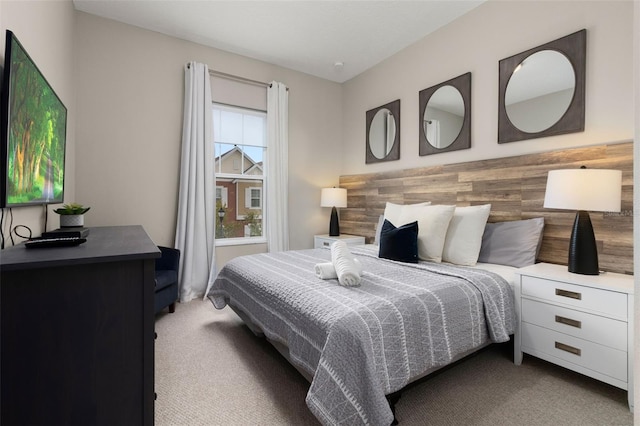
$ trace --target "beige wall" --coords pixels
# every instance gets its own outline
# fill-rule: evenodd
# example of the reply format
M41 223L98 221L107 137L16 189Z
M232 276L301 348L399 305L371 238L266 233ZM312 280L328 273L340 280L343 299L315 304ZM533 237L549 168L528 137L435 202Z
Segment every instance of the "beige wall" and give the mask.
M2 63L4 63L4 46L5 30L9 29L14 33L68 109L65 190L65 201L69 202L75 199L75 125L76 121L75 84L73 76L74 48L74 31L75 13L71 1L4 1L0 2L0 20ZM44 230L45 213L43 207L21 207L13 209L13 225L24 225L30 227L34 236L39 236ZM59 216L51 211L60 205L49 206L47 230L59 228ZM3 229L8 243L9 221L7 217ZM21 234L29 234L22 229ZM23 240L17 237L16 243ZM5 173L3 164L1 173Z
M281 81L289 87L289 174L290 248L312 248L314 234L324 232L330 215L319 207L320 187L337 184L341 163L336 160L341 138L341 85L240 56L83 13L77 13L77 70L76 77L78 96L77 157L77 200L93 207L85 219L89 226L101 225L142 224L156 244L172 244L174 239L180 154L184 76L183 65L193 60L208 64L212 69L261 81ZM236 248L219 247L217 251L221 260L242 251ZM257 246L250 246L246 251L255 251Z
M539 1L535 2L491 0L343 85L343 174L367 173L502 157L579 146L631 140L633 136L632 56L633 1ZM585 132L497 145L498 82L498 64L499 60L583 29L587 30L586 123ZM418 92L467 72L472 72L472 149L419 157L418 152ZM365 165L365 111L399 98L401 102L401 160Z

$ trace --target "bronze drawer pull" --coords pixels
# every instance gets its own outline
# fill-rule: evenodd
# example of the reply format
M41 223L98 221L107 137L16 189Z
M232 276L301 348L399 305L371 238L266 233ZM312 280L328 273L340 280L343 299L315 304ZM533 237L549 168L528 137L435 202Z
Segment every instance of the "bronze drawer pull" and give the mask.
M330 243L326 241L323 242L323 246L327 247L325 246L330 246Z
M566 297L575 299L580 300L581 300L581 293L565 290L559 289L555 289L555 294L558 296Z
M555 348L561 350L574 354L574 355L581 356L581 349L570 346L562 343L556 342L555 343Z
M554 320L558 323L564 324L570 326L578 328L581 328L581 321L575 320L560 316L556 315Z

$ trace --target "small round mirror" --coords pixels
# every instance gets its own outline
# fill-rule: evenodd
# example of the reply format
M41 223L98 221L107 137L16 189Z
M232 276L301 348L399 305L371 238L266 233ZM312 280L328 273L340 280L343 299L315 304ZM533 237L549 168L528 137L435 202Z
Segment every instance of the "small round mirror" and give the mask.
M574 95L576 78L573 66L566 56L556 50L542 50L527 57L516 67L507 84L505 95L505 108L508 118L515 127L524 132L531 133L541 132L551 127L561 119L570 105Z
M450 85L446 85L437 89L429 99L423 117L423 124L422 128L428 143L432 146L439 149L445 148L451 145L458 137L463 126L465 113L465 107L463 98L458 89Z
M394 144L396 133L396 124L395 119L390 110L386 108L383 108L377 111L371 123L369 131L369 147L373 155L379 159L384 159L390 152Z

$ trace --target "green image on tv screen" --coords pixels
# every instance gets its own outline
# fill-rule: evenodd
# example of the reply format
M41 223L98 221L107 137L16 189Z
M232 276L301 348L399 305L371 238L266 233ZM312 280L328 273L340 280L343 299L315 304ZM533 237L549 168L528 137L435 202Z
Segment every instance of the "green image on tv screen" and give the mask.
M66 127L67 110L15 37L11 40L11 62L9 88L9 116L8 125L6 206L14 205L59 203L63 200Z

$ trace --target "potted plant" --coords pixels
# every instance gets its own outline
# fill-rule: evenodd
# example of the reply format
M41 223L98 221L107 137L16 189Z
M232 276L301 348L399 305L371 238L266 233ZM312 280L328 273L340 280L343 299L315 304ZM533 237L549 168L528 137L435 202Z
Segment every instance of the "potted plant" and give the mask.
M67 204L64 204L62 208L55 209L54 212L60 215L60 228L73 227L80 227L84 226L84 215L90 208L77 203L71 203Z

